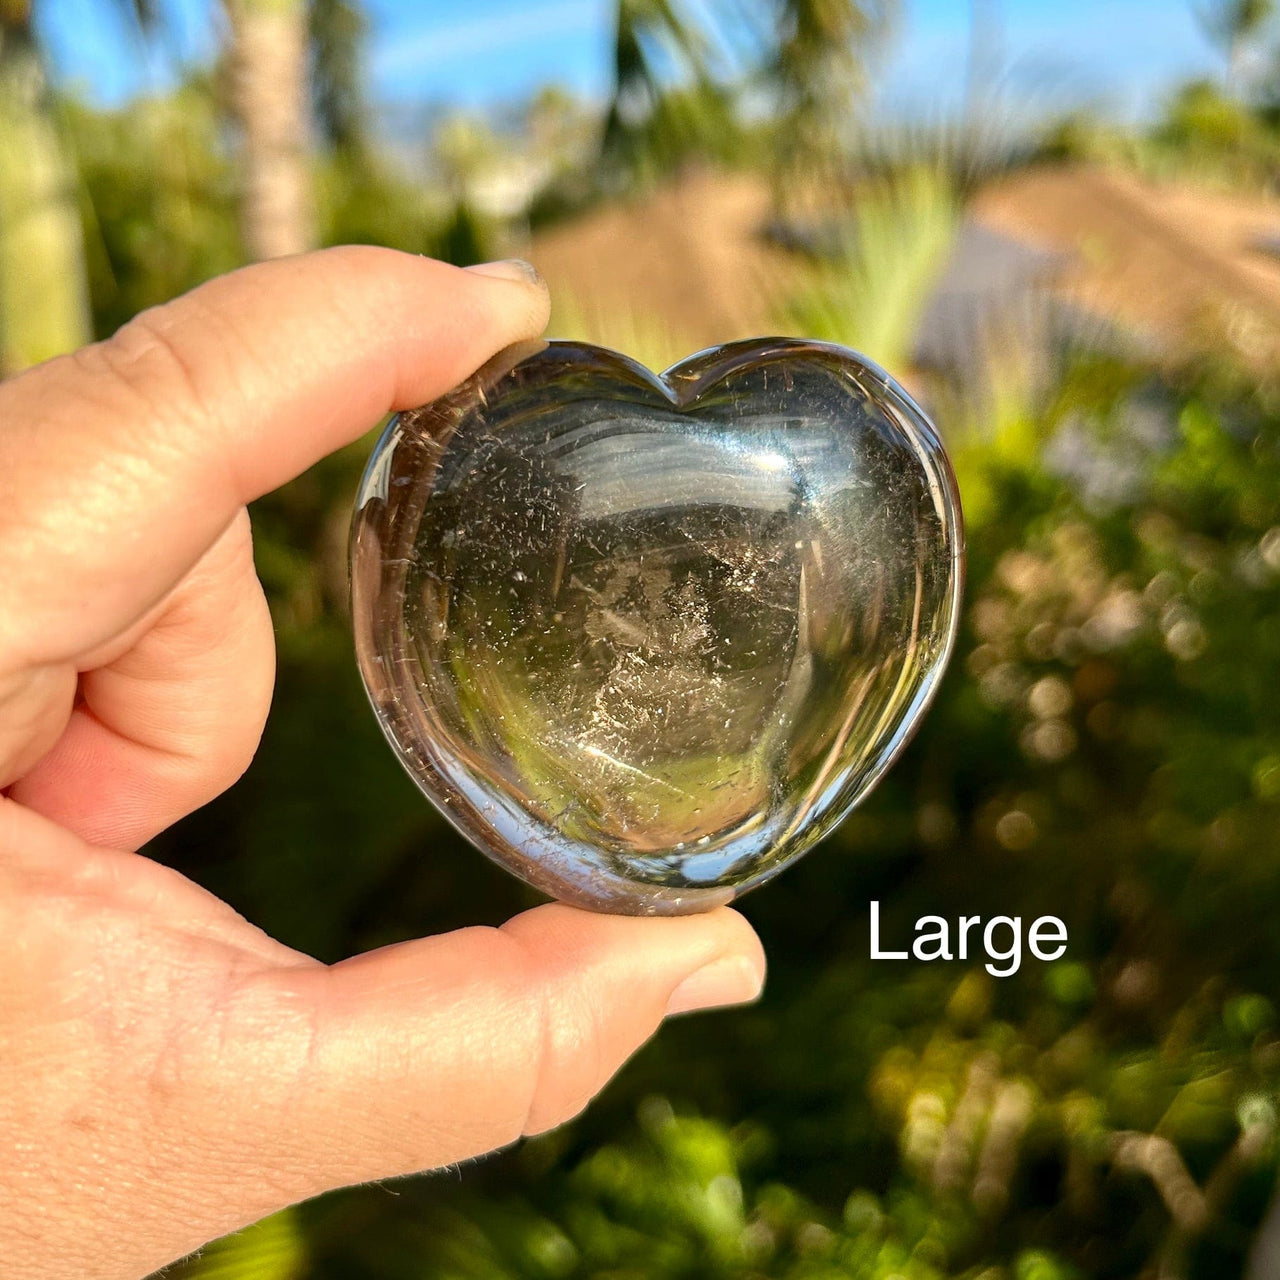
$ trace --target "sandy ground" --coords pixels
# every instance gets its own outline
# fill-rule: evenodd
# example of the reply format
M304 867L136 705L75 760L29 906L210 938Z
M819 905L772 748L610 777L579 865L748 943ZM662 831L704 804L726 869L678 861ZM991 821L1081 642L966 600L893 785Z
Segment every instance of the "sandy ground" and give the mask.
M1221 339L1224 325L1245 354L1260 358L1280 344L1280 261L1255 247L1262 236L1280 234L1280 200L1221 193L1183 186L1145 182L1128 174L1084 168L1035 169L1009 178L980 193L972 212L981 223L1026 242L1069 252L1071 261L1058 286L1065 294L1177 350Z
M1280 261L1256 249L1262 235L1280 236L1280 200L1220 193L1186 186L1146 182L1130 175L1095 168L1062 167L1025 170L980 192L971 211L980 223L1030 244L1066 252L1069 261L1056 287L1062 294L1146 336L1157 347L1177 351L1229 338L1246 356L1265 361L1280 357ZM775 331L777 302L794 285L796 261L789 253L765 242L759 234L769 215L768 189L753 176L695 173L648 196L594 211L536 236L529 254L549 280L559 308L554 328L630 349L640 358L658 365L712 343Z
M768 187L753 177L699 173L645 197L594 211L536 237L529 256L550 283L557 311L553 321L602 343L636 339L651 352L632 351L639 358L657 354L670 361L708 345L775 331L772 311L796 272L793 256L767 243L759 234L769 215Z

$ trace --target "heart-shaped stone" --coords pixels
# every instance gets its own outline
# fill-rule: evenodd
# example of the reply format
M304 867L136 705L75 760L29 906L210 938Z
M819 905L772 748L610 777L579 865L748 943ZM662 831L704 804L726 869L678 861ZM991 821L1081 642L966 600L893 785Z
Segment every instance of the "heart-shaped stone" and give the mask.
M454 825L484 852L546 893L586 907L635 914L692 912L723 903L772 877L841 821L895 759L930 700L954 640L963 573L962 517L954 478L934 427L894 381L854 352L815 342L766 338L703 351L657 377L623 355L582 343L553 342L507 354L445 399L395 418L375 449L359 495L351 551L357 657L375 711L407 770Z

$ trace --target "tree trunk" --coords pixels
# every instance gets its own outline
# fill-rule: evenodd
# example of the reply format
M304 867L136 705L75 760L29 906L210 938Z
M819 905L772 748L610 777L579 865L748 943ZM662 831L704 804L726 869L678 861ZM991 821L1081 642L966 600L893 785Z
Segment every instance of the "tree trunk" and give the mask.
M245 249L250 259L266 259L304 251L312 246L314 233L308 166L307 25L305 0L225 0L232 34L229 55L229 95L231 112L239 128L241 141L241 225Z
M0 377L84 344L92 338L87 292L82 225L77 204L74 172L60 140L48 87L30 29L29 12L21 5L0 11Z

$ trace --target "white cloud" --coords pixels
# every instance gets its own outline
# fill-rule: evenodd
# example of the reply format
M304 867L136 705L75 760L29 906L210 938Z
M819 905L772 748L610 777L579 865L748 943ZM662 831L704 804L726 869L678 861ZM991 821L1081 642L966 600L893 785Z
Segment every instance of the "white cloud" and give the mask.
M608 0L549 0L541 4L526 4L517 9L448 21L378 45L372 56L373 71L379 79L397 78L421 68L428 69L444 61L492 56L526 42L571 34L582 29L602 30L611 10Z

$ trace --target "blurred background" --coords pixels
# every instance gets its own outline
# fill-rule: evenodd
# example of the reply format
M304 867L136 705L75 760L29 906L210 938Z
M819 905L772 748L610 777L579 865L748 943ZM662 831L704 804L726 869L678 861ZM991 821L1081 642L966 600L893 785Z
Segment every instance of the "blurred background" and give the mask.
M674 1022L575 1124L479 1163L416 1180L335 1194L276 1217L168 1272L185 1280L741 1277L1017 1280L1280 1277L1280 263L1280 24L1261 0L474 0L0 0L0 367L9 372L112 330L135 312L244 261L341 241L370 241L465 262L521 253L542 268L556 297L552 332L616 345L657 368L703 345L765 332L813 335L861 348L901 377L935 414L959 470L969 525L970 585L960 645L937 706L897 768L831 840L744 906L771 952L770 987L758 1008ZM263 751L242 784L152 848L289 944L328 960L411 935L507 917L534 896L456 839L402 775L363 700L346 619L345 531L367 440L257 505L258 560L278 626L281 676ZM1071 930L1067 956L998 981L976 964L869 963L869 900L883 901L887 937L904 938L921 914L1060 915Z

